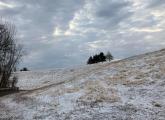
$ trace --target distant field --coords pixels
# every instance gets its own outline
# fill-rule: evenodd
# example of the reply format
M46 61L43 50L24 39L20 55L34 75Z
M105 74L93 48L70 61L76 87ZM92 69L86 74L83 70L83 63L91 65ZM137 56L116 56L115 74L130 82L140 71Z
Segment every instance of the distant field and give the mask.
M165 49L162 50L132 57L123 60L115 61L110 63L108 62L91 65L83 66L67 69L60 69L41 71L36 71L18 72L19 80L18 86L24 91L10 95L5 96L0 98L0 119L30 119L50 119L65 120L69 119L78 120L90 119L101 120L108 120L106 119L115 120L153 120L151 119L160 120L164 120L165 118L165 57Z

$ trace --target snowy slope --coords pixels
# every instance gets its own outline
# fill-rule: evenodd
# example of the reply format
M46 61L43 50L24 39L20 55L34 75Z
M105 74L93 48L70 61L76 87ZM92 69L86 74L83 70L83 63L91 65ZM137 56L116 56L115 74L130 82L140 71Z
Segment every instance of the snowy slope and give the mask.
M92 119L99 120L101 119L106 120L139 120L165 120L165 53L165 49L162 50L132 57L122 60L116 61L109 63L101 63L93 65L82 66L68 69L59 69L43 71L36 71L22 72L16 73L19 77L19 81L18 85L22 89L27 90L16 94L5 96L0 98L0 119L21 119L29 120L33 119L62 120L85 120L83 119L94 120Z

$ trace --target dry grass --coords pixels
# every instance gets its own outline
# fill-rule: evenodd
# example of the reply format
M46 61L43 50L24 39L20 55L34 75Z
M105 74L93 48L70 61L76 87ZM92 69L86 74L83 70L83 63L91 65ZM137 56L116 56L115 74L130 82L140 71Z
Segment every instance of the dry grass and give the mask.
M76 88L69 88L65 89L65 92L68 93L72 93L76 92L80 90L78 87L74 87Z
M144 79L141 79L137 80L127 80L123 82L123 85L129 86L132 85L140 85L144 84L145 80Z
M17 103L25 103L29 102L33 103L34 99L30 97L26 96L19 96L21 97L16 97L12 100L15 101Z
M109 88L105 88L105 86L104 86L98 81L89 81L91 82L86 82L86 84L85 91L86 91L85 95L81 96L78 100L78 102L80 102L84 105L88 105L93 106L95 104L102 102L111 102L109 103L117 102L121 99L120 98L117 94L117 91L115 89Z

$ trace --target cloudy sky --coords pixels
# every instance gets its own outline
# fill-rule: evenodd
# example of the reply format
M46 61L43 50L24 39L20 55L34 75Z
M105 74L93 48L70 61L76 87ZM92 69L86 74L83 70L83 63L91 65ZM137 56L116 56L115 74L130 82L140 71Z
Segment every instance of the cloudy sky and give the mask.
M101 51L105 52L109 51L118 59L146 52L165 48L165 0L0 0L0 16L16 25L17 30L17 34L16 36L20 43L23 44L25 49L28 54L25 56L21 65L34 69L53 68L70 66L82 64L85 64L88 56L92 55Z

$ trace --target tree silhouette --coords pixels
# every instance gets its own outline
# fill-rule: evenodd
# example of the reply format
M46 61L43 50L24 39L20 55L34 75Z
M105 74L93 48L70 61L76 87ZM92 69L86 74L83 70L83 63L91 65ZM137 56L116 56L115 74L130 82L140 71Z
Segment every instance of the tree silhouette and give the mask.
M93 63L98 63L99 61L99 56L97 54L93 56Z
M92 64L93 63L93 59L92 56L90 56L87 62L87 64Z
M106 61L106 58L103 52L102 51L99 55L99 62L103 62Z
M106 59L110 60L109 61L109 62L114 59L113 58L112 54L108 51L106 55Z
M23 54L22 50L22 46L20 46L17 42L15 38L15 29L13 25L7 23L3 23L5 24L0 23L0 88L5 88L9 86L9 79L12 73L16 68L16 67L20 60Z
M30 71L25 67L20 70L21 71Z
M102 62L106 61L106 57L103 52L100 52L100 54L96 54L92 57L93 56L90 56L87 62L87 64L92 64L100 62Z

